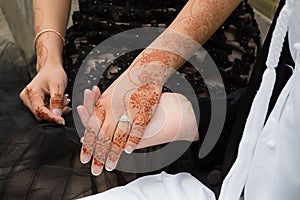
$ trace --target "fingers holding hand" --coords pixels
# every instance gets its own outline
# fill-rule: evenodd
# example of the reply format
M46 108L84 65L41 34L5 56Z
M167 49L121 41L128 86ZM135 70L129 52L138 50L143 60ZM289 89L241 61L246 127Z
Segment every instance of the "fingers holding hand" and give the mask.
M78 113L81 121L84 127L87 128L87 124L94 111L94 108L100 97L101 93L98 87L96 86L94 86L92 90L86 89L84 92L84 98L83 105L79 105L77 108ZM104 116L103 116L99 118L104 118ZM103 115L105 114L103 113L102 113ZM99 114L100 116L100 113Z
M72 108L68 106L71 101L68 97L70 96L67 94L65 94L64 97L64 101L63 105L64 104L62 112L63 111L62 113L65 114L69 113L72 109L70 109Z
M77 111L79 115L82 125L86 128L89 120L91 116L86 107L82 105L81 105L77 107Z
M161 87L159 86L146 84L139 87L134 87L130 89L124 87L125 84L120 84L120 90L114 90L108 92L100 97L100 92L98 88L94 86L93 90L85 90L84 95L84 105L77 108L82 123L86 129L82 142L82 147L80 155L80 159L83 164L87 163L92 160L91 167L92 174L96 176L102 173L105 164L106 170L110 171L116 168L118 162L121 154L125 150L128 154L134 151L142 138L146 127L149 123L158 103L161 92Z
M84 92L84 98L83 105L88 111L91 116L92 114L97 101L99 100L100 96L100 91L98 87L96 86L94 86L92 90L86 89Z
M161 88L159 87L148 85L143 85L134 90L127 95L129 96L124 96L125 102L124 108L127 112L121 116L118 120L116 128L113 134L112 143L106 162L106 170L110 171L116 168L119 159L121 154L124 150L128 153L132 153L137 147L140 141L143 136L145 129L149 123L151 119L153 113L155 109L158 104ZM128 112L128 116L126 115Z

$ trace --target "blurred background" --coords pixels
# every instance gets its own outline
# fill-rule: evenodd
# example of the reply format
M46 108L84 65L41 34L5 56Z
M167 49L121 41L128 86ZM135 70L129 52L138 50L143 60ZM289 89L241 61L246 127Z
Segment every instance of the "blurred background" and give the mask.
M29 64L32 56L34 54L33 45L34 31L33 33L32 6L32 0L0 0L0 58L14 62L17 64L23 63L24 64ZM255 10L256 18L262 33L262 42L263 42L272 20L278 4L279 0L249 0ZM72 12L78 9L78 4L77 0L72 0ZM70 16L69 25L70 27L72 24Z

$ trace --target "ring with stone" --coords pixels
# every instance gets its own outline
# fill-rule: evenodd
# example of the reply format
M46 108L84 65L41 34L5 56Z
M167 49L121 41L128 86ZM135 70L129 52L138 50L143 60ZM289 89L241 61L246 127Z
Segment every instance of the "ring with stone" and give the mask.
M131 124L132 126L132 122L130 118L126 115L122 115L119 119L118 121L121 122L127 122Z

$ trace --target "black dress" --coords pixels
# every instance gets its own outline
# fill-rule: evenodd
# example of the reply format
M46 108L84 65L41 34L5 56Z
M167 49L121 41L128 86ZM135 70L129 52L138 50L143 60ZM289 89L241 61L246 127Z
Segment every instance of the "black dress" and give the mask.
M0 75L0 131L0 198L5 199L73 199L101 192L118 185L123 185L145 174L128 173L116 170L109 172L104 171L100 176L94 177L90 172L90 164L82 165L79 160L79 154L81 145L74 123L72 113L66 114L66 126L48 123L37 123L30 111L22 104L18 97L19 93L31 79L27 67L14 65L1 60ZM221 136L214 149L203 159L197 159L197 152L207 131L210 118L210 92L218 92L218 85L211 85L204 82L203 78L191 64L185 64L179 71L184 78L188 80L195 92L201 112L199 129L200 135L200 141L193 144L186 153L173 163L162 169L170 173L176 173L182 171L195 171L203 172L216 168L222 164L224 155L238 100L247 85L259 48L259 31L255 22L252 9L247 2L243 1L211 38L205 43L204 47L217 65L222 76L227 94L228 107L225 125ZM185 0L175 1L167 1L153 0L149 1L133 0L124 1L116 0L79 0L81 10L73 14L73 26L68 29L66 39L67 43L64 55L64 66L68 76L68 84L66 93L72 94L75 77L83 61L99 43L113 35L129 29L148 26L158 27L167 27L172 21L186 2ZM94 66L84 80L89 85L97 84L94 76L104 63L109 65L99 83L102 92L125 70L140 51L138 50L119 56L112 53L110 59L104 56L103 61L93 60ZM161 146L142 149L142 152L154 151ZM169 91L169 87L165 87L163 91Z

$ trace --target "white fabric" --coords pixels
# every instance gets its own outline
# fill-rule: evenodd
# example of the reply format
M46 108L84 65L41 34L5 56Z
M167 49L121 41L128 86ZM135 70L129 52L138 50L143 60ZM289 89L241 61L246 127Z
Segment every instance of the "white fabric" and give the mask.
M274 30L269 52L268 58L266 63L268 67L264 74L261 86L255 98L248 118L240 145L237 159L223 183L219 200L238 200L244 187L245 189L244 195L245 200L300 200L300 98L300 44L299 21L300 2L287 0L286 4L279 15L275 30ZM289 34L289 42L292 55L296 65L292 75L280 95L273 110L265 124L264 123L270 98L275 81L275 72L274 68L278 65L279 58L285 36L288 30Z
M114 200L173 200L215 200L214 193L205 186L191 175L187 173L179 173L175 175L165 174L167 173L163 172L161 174L142 177L124 186L114 188L105 192L84 198L81 200L97 200L101 199Z
M293 7L295 12L294 11L291 17L292 20L290 20L289 25L289 43L291 54L294 60L296 60L296 56L297 52L296 48L294 46L295 44L299 44L300 28L300 13L299 15L300 9L300 2L299 0L295 0Z

